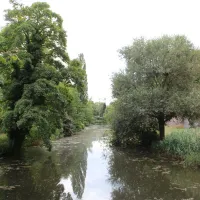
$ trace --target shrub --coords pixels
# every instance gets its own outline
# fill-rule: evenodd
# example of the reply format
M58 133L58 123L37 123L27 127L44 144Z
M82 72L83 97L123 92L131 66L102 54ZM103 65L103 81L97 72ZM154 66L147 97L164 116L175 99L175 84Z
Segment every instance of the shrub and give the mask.
M148 116L138 115L131 114L133 115L126 117L127 113L124 113L124 116L120 115L115 116L115 119L113 120L112 127L114 131L114 143L118 145L125 146L136 146L140 145L147 147L151 146L152 142L156 140L157 140L157 134L155 124Z

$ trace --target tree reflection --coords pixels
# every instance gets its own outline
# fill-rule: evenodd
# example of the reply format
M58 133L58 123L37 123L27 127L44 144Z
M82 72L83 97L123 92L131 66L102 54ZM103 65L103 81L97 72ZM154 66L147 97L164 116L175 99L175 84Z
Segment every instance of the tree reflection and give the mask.
M180 187L178 188L173 187L173 183L171 182L169 174L165 174L163 170L159 170L160 166L156 163L152 162L147 159L143 159L142 156L138 159L128 155L128 154L113 150L110 156L109 163L109 170L110 176L109 180L113 186L112 196L112 200L120 200L122 199L127 200L131 200L135 199L139 200L150 199L163 199L167 200L176 199L182 199L191 198L191 192ZM156 170L155 168L159 168ZM184 176L181 177L184 178Z
M87 170L87 165L88 151L91 151L92 147L92 142L98 140L103 133L102 129L95 129L97 127L86 130L87 136L82 133L78 136L75 136L71 138L67 138L54 142L53 152L49 153L41 148L32 148L28 150L23 161L15 163L9 161L1 165L0 166L0 200L65 200L82 199L85 188L85 182ZM15 186L12 188L1 188L3 186Z
M59 160L61 172L62 177L66 180L70 180L73 191L73 195L71 196L76 196L76 198L81 199L83 195L85 188L85 181L87 170L87 164L88 152L92 152L91 151L93 145L92 142L97 140L101 137L104 132L99 127L98 131L94 125L94 127L89 129L90 130L84 130L88 133L81 133L76 139L72 138L73 141L69 141L68 146L67 148L65 143L64 148L60 149L58 147L59 156Z
M85 182L87 167L87 155L88 157L87 149L85 145L80 143L76 148L72 148L69 152L69 149L67 149L63 150L62 154L60 154L60 160L61 166L60 164L62 176L63 177L66 179L70 179L73 190L73 192L77 197L77 198L81 199L85 188Z
M1 176L0 185L5 185L9 187L0 190L0 200L10 200L14 199L19 200L23 200L27 199L32 200L38 199L43 200L67 200L66 195L64 192L64 186L59 183L60 179L60 175L59 170L51 157L47 157L46 159L38 161L34 163L30 166L25 165L21 163L10 165L13 167L4 167L4 174Z

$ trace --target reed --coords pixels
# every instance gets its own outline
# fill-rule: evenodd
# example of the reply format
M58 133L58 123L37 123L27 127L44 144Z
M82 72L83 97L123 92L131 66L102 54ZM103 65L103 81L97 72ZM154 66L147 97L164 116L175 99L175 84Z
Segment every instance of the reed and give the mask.
M199 128L197 129L179 129L175 130L166 136L165 140L161 141L157 144L156 145L156 149L168 155L179 157L183 159L186 165L199 165L200 163L200 130Z

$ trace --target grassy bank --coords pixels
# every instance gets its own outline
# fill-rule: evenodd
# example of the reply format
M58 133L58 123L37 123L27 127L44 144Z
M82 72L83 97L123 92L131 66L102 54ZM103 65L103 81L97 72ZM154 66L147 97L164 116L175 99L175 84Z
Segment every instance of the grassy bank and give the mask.
M185 130L183 126L165 126L165 133L166 135L171 134L171 133L176 131L179 130Z
M200 130L199 128L197 129L178 129L174 130L169 134L167 134L165 140L158 143L154 145L154 149L159 152L166 154L170 156L177 157L183 159L186 166L200 166Z

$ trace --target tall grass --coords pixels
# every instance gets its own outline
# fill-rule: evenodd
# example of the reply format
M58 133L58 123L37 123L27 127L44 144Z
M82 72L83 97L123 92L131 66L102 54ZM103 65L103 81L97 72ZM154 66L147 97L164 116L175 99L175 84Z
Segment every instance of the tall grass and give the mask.
M167 154L170 155L179 157L183 159L186 165L200 165L200 130L199 128L197 129L180 129L175 130L166 136L165 140L164 140L160 142L156 145L156 148L162 152Z
M165 134L167 135L177 130L178 129L184 129L184 127L179 125L180 126L177 125L175 126L165 126Z

